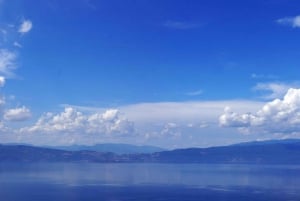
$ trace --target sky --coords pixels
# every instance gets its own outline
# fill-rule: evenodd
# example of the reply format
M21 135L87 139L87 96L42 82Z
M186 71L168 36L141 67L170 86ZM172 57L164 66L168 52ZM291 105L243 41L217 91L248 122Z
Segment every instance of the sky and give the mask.
M152 145L167 148L200 147L218 146L248 141L293 138L300 138L300 38L300 2L296 0L253 0L249 1L227 0L76 0L69 1L51 0L0 0L0 143L25 143L37 145L60 145L110 143L126 143L138 145Z

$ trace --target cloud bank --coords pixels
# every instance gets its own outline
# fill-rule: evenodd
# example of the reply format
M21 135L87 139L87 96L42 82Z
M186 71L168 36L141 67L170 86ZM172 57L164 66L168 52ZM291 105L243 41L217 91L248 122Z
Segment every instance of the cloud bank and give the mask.
M240 101L236 101L176 102L143 103L123 106L115 109L91 108L79 106L65 106L63 110L59 112L47 112L40 116L33 124L19 128L6 127L8 121L15 121L26 120L30 115L30 111L25 107L17 108L5 111L5 119L0 137L2 141L7 142L15 141L39 145L44 144L48 145L79 144L91 144L107 142L124 143L153 143L157 145L168 146L175 146L177 141L182 141L182 143L190 143L189 141L193 135L198 139L203 135L210 135L211 130L221 133L222 128L218 128L218 118L226 104L241 112L250 111L254 111L261 107L262 102ZM196 143L202 143L201 141Z
M71 134L95 134L103 136L101 137L122 136L130 135L134 134L134 124L123 116L122 116L118 110L112 109L107 110L103 113L96 112L91 114L84 114L74 108L70 107L66 107L63 112L57 114L49 113L49 112L41 116L33 126L23 128L19 131L22 133L28 133L35 134L33 133L56 134L66 133Z

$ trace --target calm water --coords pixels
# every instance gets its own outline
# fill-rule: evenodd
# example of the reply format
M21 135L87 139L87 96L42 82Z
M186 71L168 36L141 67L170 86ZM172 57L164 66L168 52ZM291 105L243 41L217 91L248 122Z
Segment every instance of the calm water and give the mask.
M64 163L22 164L2 163L0 166L0 201L51 201L55 200L62 201L94 201L98 200L119 201L135 200L138 201L152 201L175 200L182 201L187 200L230 201L234 200L241 201L245 200L292 201L300 200L300 166L266 166L244 165L212 165L190 164L179 165L177 164L101 164L79 163Z

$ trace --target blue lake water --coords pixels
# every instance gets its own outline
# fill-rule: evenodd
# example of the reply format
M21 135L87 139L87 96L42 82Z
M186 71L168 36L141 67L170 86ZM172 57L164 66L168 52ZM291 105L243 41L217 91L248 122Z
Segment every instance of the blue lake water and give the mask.
M80 201L88 201L104 200L113 201L149 201L177 200L180 201L188 200L207 201L244 201L264 200L273 201L295 201L300 200L300 166L275 166L241 165L214 165L192 164L105 164L82 163L0 163L0 201Z

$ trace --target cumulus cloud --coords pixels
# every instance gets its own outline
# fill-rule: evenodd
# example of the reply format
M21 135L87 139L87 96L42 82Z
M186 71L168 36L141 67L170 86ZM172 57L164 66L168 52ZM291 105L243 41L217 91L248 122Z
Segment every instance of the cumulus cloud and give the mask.
M32 29L33 25L31 21L29 20L23 20L23 21L20 26L18 32L23 34L28 32Z
M114 109L110 109L102 113L97 112L90 114L85 114L71 107L66 107L63 112L57 114L49 113L42 115L34 125L30 127L22 128L20 132L33 133L43 133L58 134L62 133L75 134L99 134L105 136L117 135L118 136L134 134L134 127L133 123L121 115L119 111Z
M255 91L259 91L264 93L264 95L260 98L269 99L282 98L290 88L297 87L299 86L299 83L288 83L290 84L284 83L280 83L273 82L269 83L259 83L252 89Z
M187 128L187 126L185 125L181 125L177 123L171 122L166 122L168 123L163 123L155 126L155 129L153 129L149 130L141 135L142 136L146 139L160 139L164 138L170 140L178 139L178 138L182 137L182 133L183 133L185 128Z
M168 102L144 103L120 106L118 109L97 108L80 106L64 105L64 110L56 113L45 113L33 124L16 130L14 139L18 139L24 143L55 145L60 144L91 144L109 142L138 143L148 143L163 146L171 146L170 143L191 143L189 140L192 135L197 141L193 145L204 143L200 138L204 136L210 137L212 133L224 133L224 129L218 126L218 118L227 104L240 113L247 111L257 111L263 104L264 102L237 100L231 101L209 101L187 102ZM229 130L235 129L226 129L225 133ZM9 139L8 135L5 139Z
M8 121L23 121L27 120L31 117L31 113L29 109L24 106L23 106L19 108L10 109L5 111L4 115L4 119Z
M241 113L249 111L254 112L263 106L264 102L257 101L235 100L229 100L225 101L198 101L176 102L167 102L145 103L141 103L121 106L117 109L125 114L127 118L134 122L135 129L137 134L135 140L142 139L148 142L163 143L160 139L177 140L182 139L182 142L187 140L188 136L195 135L195 139L199 138L199 136L204 136L211 137L210 133L224 133L224 129L218 127L218 118L226 105ZM64 107L71 107L86 113L93 113L96 111L101 114L105 112L105 108L100 108L80 106L70 105L64 105ZM108 117L112 115L104 115ZM167 140L161 140L165 142Z
M166 123L160 132L160 135L163 136L177 137L181 136L180 126L175 123L171 122L170 123Z
M197 130L200 132L204 132L212 127L218 127L218 118L223 111L224 107L227 105L231 107L235 110L242 113L249 111L254 112L262 106L265 102L240 100L233 100L229 101L202 101L180 102L166 102L146 103L142 103L122 106L118 108L118 110L124 112L127 118L134 122L136 130L143 135L143 133L149 137L154 136L154 137L161 136L172 136L166 133L177 133L187 129ZM65 105L63 106L75 108L80 111L84 111L89 113L97 111L96 114L104 113L105 109L101 108L88 107L71 105ZM105 115L105 118L109 118L110 116L114 116L114 112L112 111ZM178 126L171 129L171 124L175 124Z
M13 52L6 49L0 49L0 74L1 74L6 77L12 77L14 76L13 69L14 71L17 67L16 62L17 55Z
M294 28L299 28L300 26L300 15L292 17L288 17L282 18L277 20L277 23L284 25L286 25L290 26Z
M106 110L102 115L102 117L103 119L108 121L112 121L117 118L118 114L119 116L119 111L116 109L109 109L111 110Z
M275 133L288 134L296 133L300 132L300 89L291 88L287 92L283 98L284 99L276 99L272 101L267 103L259 110L255 113L240 113L232 112L229 108L225 108L224 114L219 117L219 122L221 126L230 127L235 127L239 128L243 131L252 132Z
M225 107L224 112L224 114L220 116L219 121L219 122L222 126L239 127L246 127L250 125L251 118L252 119L254 119L254 115L253 115L249 113L244 114L240 114L233 112L232 111L230 107Z

